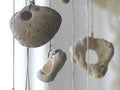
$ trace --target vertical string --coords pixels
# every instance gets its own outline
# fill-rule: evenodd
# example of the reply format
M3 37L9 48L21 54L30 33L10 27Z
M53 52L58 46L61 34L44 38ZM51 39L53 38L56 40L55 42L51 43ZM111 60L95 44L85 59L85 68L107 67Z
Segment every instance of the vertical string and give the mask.
M26 76L25 89L25 90L29 90L28 87L28 47L27 49L27 67ZM27 0L25 0L25 6L27 6Z
M30 65L29 59L30 61L29 56L29 47L27 47L27 66L26 77L26 81L25 90L31 90L30 85L30 81L29 68L29 63ZM34 3L34 0L30 1L32 0L29 0L29 4L31 4L31 2ZM26 37L27 39L27 43L29 41L29 37L30 36ZM27 0L25 0L25 6L27 6ZM29 30L26 31L29 33ZM27 35L26 34L26 36L27 36Z
M49 41L49 46L48 57L49 59L50 53L52 50L52 40ZM51 0L49 0L49 6L51 9Z
M49 47L48 56L49 59L50 53L52 50L52 41L50 39L49 43ZM47 90L50 90L50 84L49 81L46 85ZM51 0L49 0L49 6L51 9L51 2L52 4Z
M49 41L49 46L48 57L49 59L50 53L52 50L52 41Z
M74 31L74 26L75 26L74 24L76 23L74 21L76 21L74 20L75 18L74 18L74 14L76 13L74 11L75 9L74 9L74 0L72 0L72 46L74 44L74 39L75 37L74 37L75 31ZM74 89L74 63L72 63L72 90L76 90ZM75 56L73 55L73 56ZM73 53L74 54L74 53Z
M13 35L13 83L12 90L15 90L15 39ZM13 0L13 16L15 13L15 0ZM15 17L14 20L14 31L12 32L15 32Z
M90 31L89 24L89 18L90 20L89 15L89 1L91 0L86 0L85 8L86 6L85 10L86 8L86 27L87 41L87 51L89 48L89 35ZM88 64L87 66L87 90L90 90L90 79L88 74L89 70ZM87 54L86 59L89 64L89 52L87 52Z
M86 27L87 31L86 29L87 33L87 51L89 48L89 33L91 37L94 37L93 24L93 5L92 0L87 0L86 3ZM88 90L92 89L90 87L90 78L88 74L89 70L89 68L87 64L87 90ZM89 63L89 52L87 52L87 58L86 58L88 63Z
M49 45L48 58L49 58L51 50L52 50L52 43L53 42L49 41ZM50 83L47 83L47 84L46 88L47 86L47 90L50 90Z
M86 0L86 30L87 28L86 33L88 37L90 33L90 36L94 36L93 33L94 35L93 26L93 5L92 0Z
M47 90L50 90L50 85L49 84L51 83L48 83L46 84Z
M30 83L29 70L29 47L27 47L27 66L26 79L26 83L25 90L30 90Z
M89 14L89 0L86 0L85 8L86 20L86 34L88 38L90 32L89 23L90 20L88 19L90 19Z
M94 36L93 23L93 4L92 0L89 0L89 21L90 33L93 38Z

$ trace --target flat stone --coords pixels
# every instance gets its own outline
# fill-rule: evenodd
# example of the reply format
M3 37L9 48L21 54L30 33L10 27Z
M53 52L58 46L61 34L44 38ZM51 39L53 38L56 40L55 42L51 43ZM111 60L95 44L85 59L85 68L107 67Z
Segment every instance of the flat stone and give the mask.
M103 39L101 39L90 37L87 38L86 36L85 38L83 38L76 43L75 44L75 45L70 48L70 50L71 58L72 62L76 63L80 70L87 73L88 74L96 78L100 78L104 76L107 71L108 65L111 60L112 56L113 56L114 50L112 43L109 42ZM86 51L88 50L91 49L95 51L98 57L98 62L94 64L92 64L86 63L86 59L85 56L86 58L85 54L86 56ZM88 39L88 43L87 41Z
M66 55L62 50L58 49L54 51L52 51L52 56L49 57L42 66L40 70L38 71L37 76L39 79L40 80L44 82L49 82L53 81L60 70L61 70L65 63L67 58Z

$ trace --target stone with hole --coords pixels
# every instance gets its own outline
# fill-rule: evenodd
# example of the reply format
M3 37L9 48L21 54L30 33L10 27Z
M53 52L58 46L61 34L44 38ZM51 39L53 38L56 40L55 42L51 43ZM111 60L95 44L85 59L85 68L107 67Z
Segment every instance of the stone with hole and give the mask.
M32 6L27 6L25 7L21 10L15 14L13 16L10 21L10 27L14 36L23 46L32 47L37 47L41 46L45 44L53 38L54 36L58 31L61 24L62 19L59 13L56 11L48 7L39 6L35 5L30 5Z
M114 49L112 43L109 42L103 39L101 39L90 37L87 38L86 36L85 38L83 38L76 43L75 44L75 45L70 48L71 59L74 63L78 64L77 65L80 69L81 70L96 78L100 78L104 76L107 71L108 65L113 55L114 51ZM94 64L92 64L86 63L86 57L85 59L86 51L88 50L91 49L95 51L98 57L98 62ZM88 45L86 44L88 43ZM87 41L88 39L88 42Z

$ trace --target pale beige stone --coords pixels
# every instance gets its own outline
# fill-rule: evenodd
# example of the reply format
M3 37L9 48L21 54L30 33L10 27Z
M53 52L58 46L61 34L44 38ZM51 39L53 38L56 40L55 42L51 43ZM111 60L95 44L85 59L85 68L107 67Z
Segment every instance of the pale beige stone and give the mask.
M85 38L83 38L76 43L75 44L74 46L70 48L71 59L74 63L78 64L77 65L80 69L81 70L96 78L99 78L104 76L107 71L108 65L113 55L114 51L114 49L112 43L109 42L103 39L101 39L90 37L87 38L86 36ZM86 56L86 51L88 50L91 49L95 51L98 57L98 62L96 64L92 64L86 63L85 54ZM86 44L88 43L88 45ZM88 39L88 42L87 41Z
M50 58L49 57L43 65L41 69L41 71L45 74L49 73L52 69L53 64L52 63L52 59Z

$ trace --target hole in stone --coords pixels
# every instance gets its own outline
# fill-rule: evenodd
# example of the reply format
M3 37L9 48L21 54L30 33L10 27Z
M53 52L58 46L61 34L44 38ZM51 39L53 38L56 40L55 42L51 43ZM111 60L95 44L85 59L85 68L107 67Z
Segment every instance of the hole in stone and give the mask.
M32 13L29 11L25 11L21 13L21 19L24 20L28 20L32 17Z
M86 61L86 63L90 64L94 64L98 63L98 58L97 53L93 50L90 49L86 51L86 57L85 55Z

